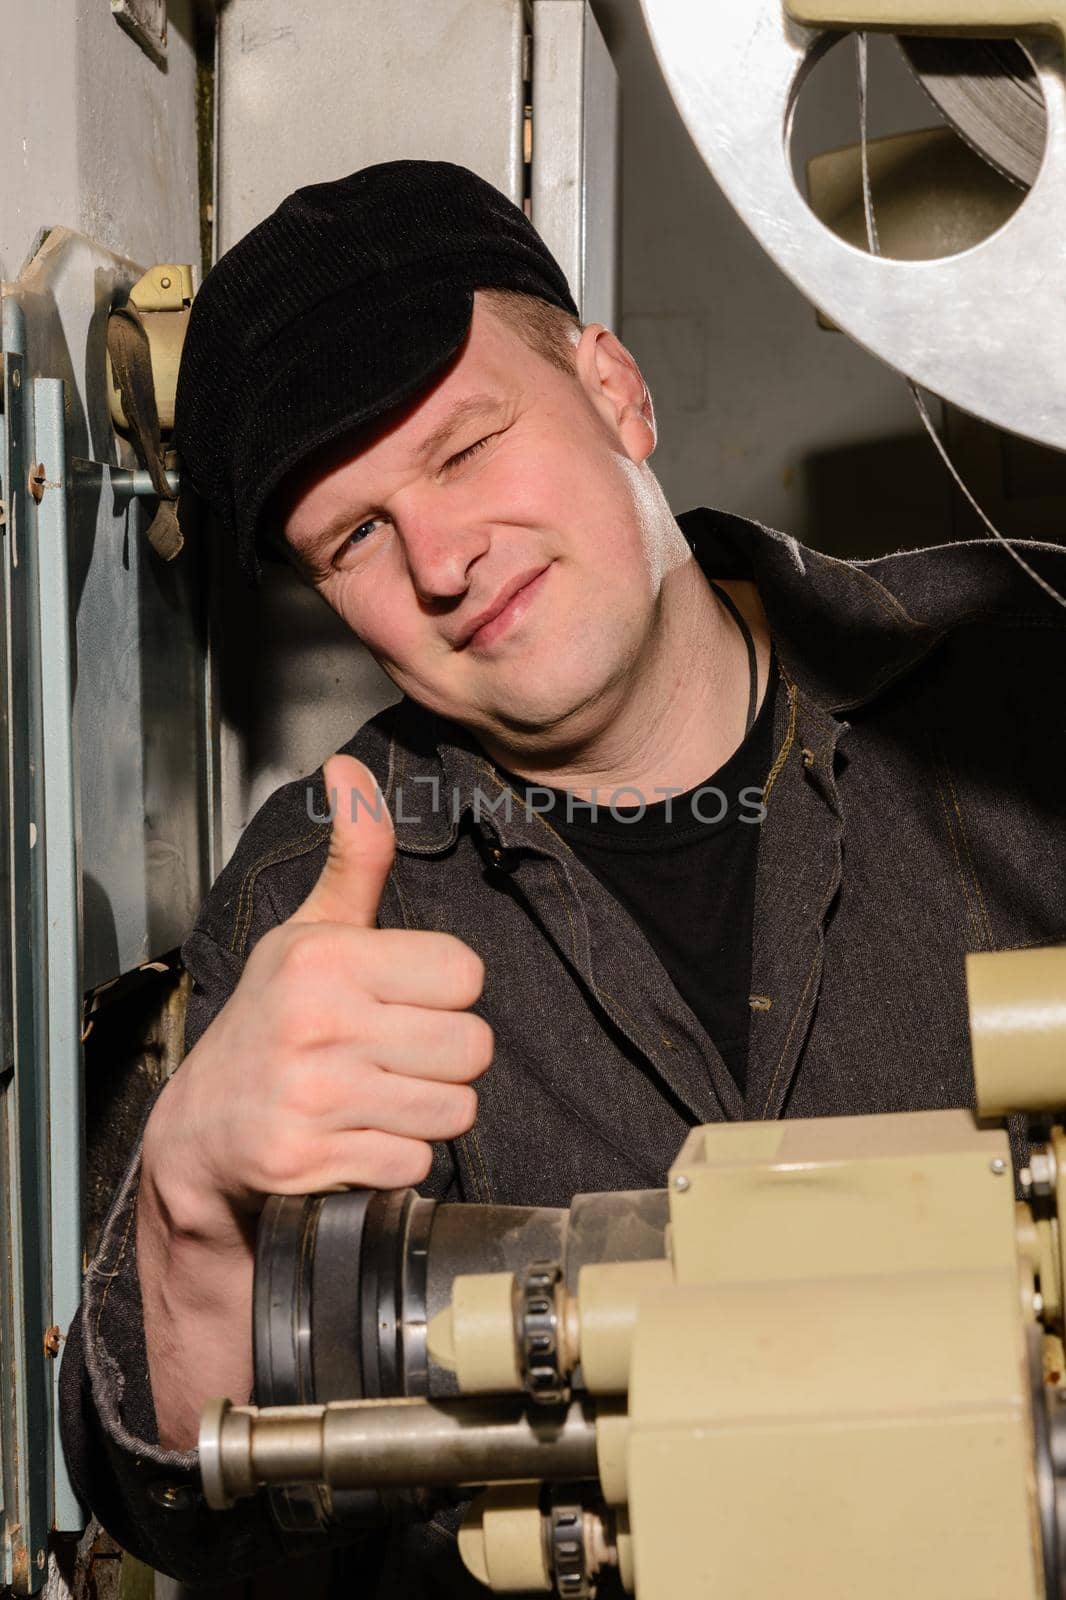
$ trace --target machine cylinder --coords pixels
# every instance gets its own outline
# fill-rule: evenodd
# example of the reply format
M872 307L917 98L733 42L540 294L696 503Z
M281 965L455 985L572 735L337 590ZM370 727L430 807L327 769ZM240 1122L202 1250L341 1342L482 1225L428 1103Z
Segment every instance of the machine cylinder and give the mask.
M322 1406L259 1409L217 1401L205 1414L200 1441L200 1464L208 1504L219 1510L265 1486L312 1480L339 1490L475 1485L512 1481L579 1481L596 1477L596 1439L594 1418L579 1402L551 1413L542 1407L463 1400L430 1401L414 1398L388 1401L339 1403Z

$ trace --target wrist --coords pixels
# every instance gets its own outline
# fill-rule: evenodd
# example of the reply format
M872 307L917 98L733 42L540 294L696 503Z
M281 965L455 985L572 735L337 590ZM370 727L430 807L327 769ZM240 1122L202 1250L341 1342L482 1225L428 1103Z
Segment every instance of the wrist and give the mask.
M167 1198L166 1179L160 1186L153 1171L142 1172L136 1225L137 1257L149 1371L160 1444L169 1449L195 1449L203 1403L214 1395L226 1395L237 1404L246 1404L252 1386L252 1310L254 1279L254 1243L249 1220L235 1217L229 1208L187 1203L180 1195L176 1204Z
M165 1234L171 1244L212 1245L223 1248L248 1241L249 1219L242 1215L213 1178L194 1139L189 1138L183 1126L177 1084L173 1079L159 1098L145 1126L141 1156L139 1209L142 1225L147 1219L156 1231Z

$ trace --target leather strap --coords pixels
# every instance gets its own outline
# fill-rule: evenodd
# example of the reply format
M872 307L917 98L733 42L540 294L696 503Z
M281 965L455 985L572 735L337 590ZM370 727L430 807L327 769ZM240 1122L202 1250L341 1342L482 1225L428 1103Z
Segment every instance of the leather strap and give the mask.
M150 475L160 505L146 533L151 546L162 559L172 561L181 551L184 541L176 512L177 495L167 482L165 457L155 397L148 336L136 307L128 303L110 313L107 329L107 347L137 456Z

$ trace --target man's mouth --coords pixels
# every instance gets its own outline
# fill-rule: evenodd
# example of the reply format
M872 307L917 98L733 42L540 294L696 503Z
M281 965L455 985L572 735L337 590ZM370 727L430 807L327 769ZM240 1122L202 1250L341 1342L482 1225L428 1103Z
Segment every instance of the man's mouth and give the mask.
M520 573L503 585L492 602L468 621L460 634L455 647L460 650L469 647L476 649L486 648L500 638L523 617L543 585L543 580L551 563Z

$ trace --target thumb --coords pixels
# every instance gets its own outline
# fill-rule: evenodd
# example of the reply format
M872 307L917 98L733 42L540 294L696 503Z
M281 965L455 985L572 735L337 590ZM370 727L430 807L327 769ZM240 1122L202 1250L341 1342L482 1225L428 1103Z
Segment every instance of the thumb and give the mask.
M324 763L323 772L332 822L328 857L317 882L302 906L289 919L294 922L342 922L361 927L374 927L383 890L395 855L395 838L391 817L375 778L365 765L349 755L334 755Z

